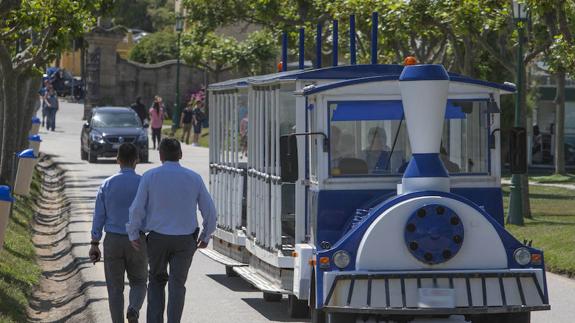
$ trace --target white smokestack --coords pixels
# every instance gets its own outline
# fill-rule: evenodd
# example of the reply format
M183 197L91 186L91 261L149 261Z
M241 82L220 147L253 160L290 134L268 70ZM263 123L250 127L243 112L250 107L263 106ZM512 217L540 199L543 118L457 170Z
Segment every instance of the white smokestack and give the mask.
M400 77L399 83L409 138L412 150L412 158L404 174L400 193L405 193L417 191L449 191L449 177L439 157L440 144L445 114L449 85L449 76L442 65L414 65L405 67Z

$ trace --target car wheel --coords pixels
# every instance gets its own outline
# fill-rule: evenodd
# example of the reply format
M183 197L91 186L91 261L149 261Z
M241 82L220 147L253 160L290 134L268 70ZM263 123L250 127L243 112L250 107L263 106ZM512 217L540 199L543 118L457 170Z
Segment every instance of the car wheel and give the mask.
M84 98L84 91L81 89L75 89L74 94L74 98L78 101Z
M97 163L98 156L91 150L90 151L88 157L89 164L90 163Z
M88 153L86 152L81 148L81 160L88 160Z

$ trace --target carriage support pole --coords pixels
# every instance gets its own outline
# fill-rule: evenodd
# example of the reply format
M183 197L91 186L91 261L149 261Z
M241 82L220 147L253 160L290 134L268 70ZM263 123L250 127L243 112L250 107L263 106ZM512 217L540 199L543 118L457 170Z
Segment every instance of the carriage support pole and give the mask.
M338 22L337 20L333 20L333 47L332 54L333 52L332 65L334 66L338 66Z
M316 37L316 68L321 68L322 66L322 24L318 22L317 26Z
M288 53L287 55L288 39L288 35L286 31L284 31L282 37L282 70L283 72L287 71L287 63L288 65L287 59Z
M303 70L305 66L305 59L304 55L305 49L305 28L301 27L299 31L299 69L301 69Z

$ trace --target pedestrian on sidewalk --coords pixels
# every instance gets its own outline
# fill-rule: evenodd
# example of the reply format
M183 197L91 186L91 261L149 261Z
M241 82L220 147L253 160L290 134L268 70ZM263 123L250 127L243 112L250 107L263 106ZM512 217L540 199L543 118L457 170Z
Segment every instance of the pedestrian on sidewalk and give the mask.
M216 210L212 200L200 175L195 172L180 165L179 160L183 157L179 141L173 138L164 138L160 144L160 158L163 165L148 171L143 175L136 197L130 209L130 219L126 227L134 249L139 250L145 248L139 238L140 231L149 232L147 239L148 260L150 265L149 274L147 323L163 322L165 303L165 287L168 282L167 323L176 323L181 321L186 291L185 284L193 256L197 248L206 248L210 238L216 227ZM198 206L203 220L203 229L200 235L196 211ZM168 273L168 263L170 268Z
M141 97L137 97L135 103L131 104L131 109L135 111L140 119L143 125L147 123L146 120L148 116L145 105L141 102Z
M202 129L202 125L206 118L204 112L202 111L203 103L202 101L196 101L193 111L193 129L194 133L193 135L192 146L199 146L199 137L201 133Z
M181 140L183 143L185 138L185 144L189 144L189 139L192 126L193 118L193 109L192 109L194 102L190 101L186 107L182 112L181 117L180 116L181 123L180 127L182 128L182 133Z
M130 287L129 302L126 317L129 323L137 323L140 311L146 295L148 270L146 248L134 251L132 247L126 231L126 226L129 216L129 208L132 203L137 192L141 176L135 173L135 169L139 156L137 147L131 143L124 143L119 147L117 160L120 165L120 172L106 179L99 189L96 201L91 236L92 234L91 248L89 252L90 259L95 263L101 259L101 253L99 247L99 243L102 237L102 228L106 231L104 242L104 263L106 283L108 292L110 313L114 323L124 323L124 276L127 272ZM135 240L140 240L141 245L145 245L145 239L143 235L136 234Z
M51 85L48 79L44 79L46 80L43 80L43 85L38 92L40 103L40 108L42 116L41 126L44 127L47 116L47 112L46 110L47 106L46 99L46 95L48 91L49 87L51 87Z
M59 108L59 103L57 94L53 87L49 87L47 92L45 96L46 112L46 116L47 120L46 123L46 127L48 130L55 131L56 119L56 114Z
M156 142L159 146L161 139L161 134L165 112L165 111L162 105L161 99L156 95L153 105L149 110L149 116L150 124L152 131L153 149L156 149Z

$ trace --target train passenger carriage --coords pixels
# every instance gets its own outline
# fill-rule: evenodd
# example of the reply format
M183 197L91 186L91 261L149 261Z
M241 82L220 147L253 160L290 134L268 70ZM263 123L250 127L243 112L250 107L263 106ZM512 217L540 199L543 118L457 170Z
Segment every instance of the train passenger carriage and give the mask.
M219 217L213 250L203 251L209 256L226 265L228 275L238 274L263 291L265 300L278 300L287 293L290 314L294 317L304 316L311 311L313 322L347 322L370 316L405 321L424 316L463 315L474 322L529 322L529 311L549 309L542 252L519 242L504 229L501 180L499 101L501 95L515 93L515 85L486 82L447 72L441 65L351 65L312 70L293 71L210 85L211 122L210 189L216 202Z

